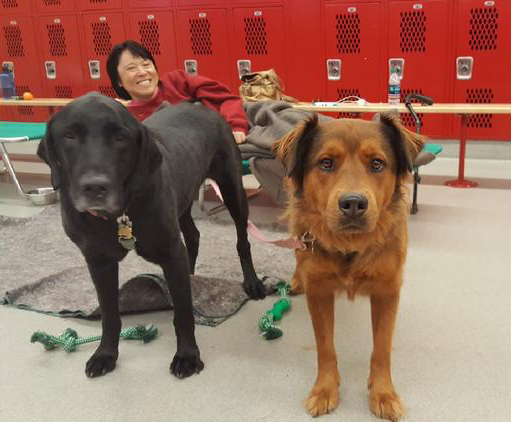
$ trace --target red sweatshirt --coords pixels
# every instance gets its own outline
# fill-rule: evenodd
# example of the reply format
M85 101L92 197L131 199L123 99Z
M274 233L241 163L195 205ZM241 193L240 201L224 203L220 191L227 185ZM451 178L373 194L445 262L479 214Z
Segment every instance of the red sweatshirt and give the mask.
M168 101L172 104L176 104L185 100L194 99L200 100L206 107L218 111L222 116L230 125L233 132L238 131L246 133L248 129L248 123L240 97L233 95L227 87L221 83L199 75L195 76L191 76L182 70L174 70L161 77L158 86L158 91L155 97L147 102L142 103L136 102L131 103L127 106L129 110L140 122L153 113L158 106L164 101Z

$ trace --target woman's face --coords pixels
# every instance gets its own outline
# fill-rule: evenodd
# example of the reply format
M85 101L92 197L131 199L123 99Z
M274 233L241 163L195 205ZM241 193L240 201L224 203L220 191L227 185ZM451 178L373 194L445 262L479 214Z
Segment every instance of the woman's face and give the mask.
M119 85L125 89L131 96L133 100L142 101L148 101L154 96L159 80L157 71L152 61L144 58L133 56L129 50L126 50L120 55L117 69L119 77Z

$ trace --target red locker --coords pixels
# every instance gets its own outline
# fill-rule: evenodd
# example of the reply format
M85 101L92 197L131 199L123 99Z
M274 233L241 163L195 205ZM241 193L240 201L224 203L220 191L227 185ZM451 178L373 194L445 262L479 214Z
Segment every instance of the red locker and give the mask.
M11 108L13 107L9 106L0 106L0 121L13 121Z
M115 9L122 9L122 0L77 0L77 6L82 10L97 10L102 9L100 10Z
M85 86L83 73L81 63L81 53L76 16L72 15L62 15L57 17L53 16L43 16L38 18L38 46L41 53L42 62L39 66L43 68L44 76L44 88L46 97L67 98L73 98L82 95L87 91Z
M362 3L331 4L325 4L324 21L326 60L322 64L327 96L326 101L335 101L351 96L357 96L371 102L381 102L383 79L382 52L381 7L380 3Z
M75 11L75 0L33 0L36 6L36 11L40 13L52 13L73 12Z
M0 54L1 62L11 62L13 66L16 94L21 95L24 91L29 91L33 93L35 97L45 97L42 86L38 70L38 58L36 45L33 19L27 16L23 17L19 16L2 16L0 19L3 37L1 38L0 49ZM27 121L32 122L45 121L48 116L47 108L42 107L21 106L19 107L10 107L12 120L17 121Z
M176 53L176 47L174 31L174 23L173 12L169 11L152 11L151 13L143 12L131 12L129 16L131 35L132 39L144 45L152 54L156 62L160 75L177 68Z
M193 10L178 10L178 30L179 66L186 71L199 74L221 82L228 86L231 86L232 78L229 65L229 42L227 34L227 14L225 9L197 9Z
M93 14L84 14L82 18L85 37L85 56L82 61L85 65L86 70L85 73L91 89L111 97L116 97L116 93L111 86L106 67L106 62L109 53L114 45L126 41L124 26L123 13L95 13Z
M195 6L212 5L225 5L227 2L227 0L177 0L177 4L180 6L192 6L197 7Z
M442 103L450 102L451 98L448 82L448 63L451 27L449 20L450 11L448 0L422 2L398 1L389 3L389 24L388 35L389 55L387 59L402 62L401 97L401 102L404 102L406 95L413 92L432 97L435 102ZM446 115L426 115L420 114L420 118L422 122L422 133L428 136L445 138L448 133L450 117ZM408 128L415 131L415 123L412 116L408 113L401 113L401 119ZM390 65L384 66L385 86L390 73ZM381 99L386 102L386 97Z
M284 0L232 0L233 5L242 4L255 4L257 5L274 4L278 3L282 4Z
M285 42L283 42L284 12L283 7L262 7L260 8L237 8L233 9L234 23L234 51L235 59L234 68L236 72L234 79L234 86L239 88L240 82L239 78L241 74L264 70L272 68L276 71L285 86L286 80Z
M285 88L286 94L302 101L312 101L326 98L325 92L324 51L324 36L322 28L322 9L320 5L320 0L310 0L306 2L291 2L285 9L285 38L292 41L286 44L286 63L288 71ZM307 56L304 60L304 51Z
M454 94L454 102L465 103L511 103L511 2L507 0L486 1L482 0L466 0L458 2L456 34L456 56L451 64L456 70L456 76ZM467 135L468 139L511 139L511 117L503 115L489 115L479 114L469 117ZM458 117L454 123L455 132L459 137L460 127Z
M31 0L2 0L0 3L1 16L4 16L6 14L10 14L18 16L30 14L31 12Z
M127 4L128 8L136 9L137 8L142 8L146 9L156 7L168 7L172 6L172 0L127 0Z

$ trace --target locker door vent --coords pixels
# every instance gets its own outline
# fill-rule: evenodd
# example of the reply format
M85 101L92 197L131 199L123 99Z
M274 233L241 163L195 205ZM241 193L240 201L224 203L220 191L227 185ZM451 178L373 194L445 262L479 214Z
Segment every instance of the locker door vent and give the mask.
M117 95L114 90L110 85L100 85L98 88L99 92L104 95L107 96L114 98L118 96Z
M360 53L360 18L358 13L350 13L346 14L336 15L336 29L337 49L339 53L352 54Z
M252 55L264 55L268 54L267 47L267 42L266 23L263 17L259 16L260 17L248 18L244 18L246 48L247 54Z
M14 9L19 7L17 0L2 0L1 3L3 8L6 9Z
M34 107L30 106L19 106L17 109L18 114L24 116L33 116L34 114ZM16 85L16 95L21 95L25 92L31 92L30 87L27 85Z
M4 31L4 36L6 41L7 47L7 53L9 57L25 57L24 53L22 33L19 27L15 25L7 25L3 27Z
M492 103L494 96L493 92L491 88L475 88L471 89L467 89L466 94L466 103ZM492 128L492 114L473 114L468 117L467 127L480 128Z
M401 12L400 35L400 47L402 52L409 53L426 52L426 16L424 11L415 10L411 12Z
M469 45L472 50L497 50L498 10L493 7L491 8L481 8L471 9L470 29L469 34L470 36Z
M153 56L157 56L161 55L159 36L159 27L158 23L154 20L146 20L142 21L139 21L139 31L141 38L141 44L145 46L149 50Z
M92 4L103 4L108 3L109 0L89 0L89 3Z
M47 6L59 6L61 5L61 1L59 0L44 0L44 5Z
M210 21L206 18L199 19L189 19L190 37L192 48L193 53L196 55L212 55L211 33L210 28Z
M53 24L49 24L45 27L47 27L48 38L50 47L50 54L55 57L56 56L67 56L65 33L63 25L59 23L57 24Z
M361 97L359 89L355 88L351 89L347 88L338 88L337 91L338 96L338 100L341 100L347 97L353 96L360 97ZM338 113L338 118L357 118L357 113L347 112L340 112L342 113Z
M112 46L111 40L112 40L109 24L106 22L93 22L92 25L92 31L94 47L95 53L100 56L107 56L111 50Z
M405 127L413 131L417 130L416 127L415 121L413 117L410 113L400 113L400 118ZM400 96L400 102L403 103L405 102L405 99L408 94L415 93L422 95L424 95L422 89L402 89ZM418 116L422 124L425 122L423 122L424 113L417 113ZM417 103L421 103L413 98L412 104ZM423 125L421 127L424 131L424 127Z
M56 85L55 88L55 94L56 98L73 98L73 94L71 86L67 85Z

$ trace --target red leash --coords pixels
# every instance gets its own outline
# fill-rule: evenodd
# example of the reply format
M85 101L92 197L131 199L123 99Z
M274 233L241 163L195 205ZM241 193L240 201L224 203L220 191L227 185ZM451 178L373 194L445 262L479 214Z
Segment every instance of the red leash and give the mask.
M256 239L264 243L272 244L279 247L293 249L303 249L303 244L298 238L294 237L290 237L283 239L271 240L264 234L249 220L248 221L247 228L249 233ZM219 187L215 181L210 180L211 185L213 188L217 196L223 201L223 200Z

